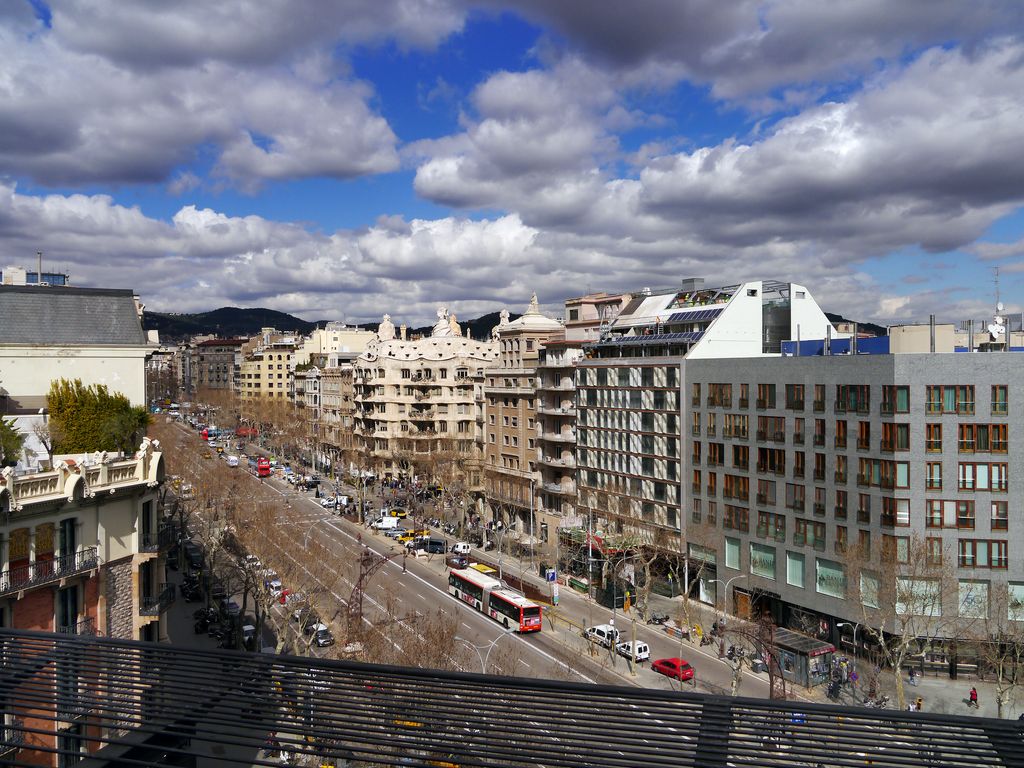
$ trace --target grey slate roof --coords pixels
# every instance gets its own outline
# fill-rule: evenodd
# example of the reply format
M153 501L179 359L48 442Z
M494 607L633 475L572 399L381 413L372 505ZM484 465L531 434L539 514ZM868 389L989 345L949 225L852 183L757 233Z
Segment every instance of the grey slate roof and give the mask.
M36 344L60 346L103 345L147 345L147 339L137 312L133 292L122 289L103 289L57 286L14 286L0 285L0 344Z

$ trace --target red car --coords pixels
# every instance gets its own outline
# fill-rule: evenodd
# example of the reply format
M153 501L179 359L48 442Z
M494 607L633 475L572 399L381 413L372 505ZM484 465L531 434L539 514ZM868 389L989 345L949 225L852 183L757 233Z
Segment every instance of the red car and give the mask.
M681 681L689 681L693 679L695 672L691 665L684 660L676 657L655 660L650 667L656 672Z

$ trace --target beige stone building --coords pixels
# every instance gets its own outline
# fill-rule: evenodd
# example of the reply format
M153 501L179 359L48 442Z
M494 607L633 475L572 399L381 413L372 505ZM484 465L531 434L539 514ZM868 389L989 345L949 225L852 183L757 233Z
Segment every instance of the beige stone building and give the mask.
M342 359L354 357L365 350L368 343L375 338L374 332L338 322L327 322L323 328L316 328L297 346L294 357L295 366L300 366L311 363L324 367L322 361L326 360L332 353L339 355Z
M503 313L502 322L495 330L499 346L497 365L486 370L484 387L485 407L484 444L486 497L489 519L511 528L516 539L527 547L546 541L548 528L539 524L535 514L541 478L538 468L538 421L536 371L542 346L548 340L563 333L562 324L541 314L535 294L524 315L512 322L507 322L507 313Z
M240 366L239 395L244 401L263 397L281 399L291 399L293 391L292 371L295 351L299 342L296 333L282 333L272 328L264 328L258 335L253 337L242 346L242 360Z
M433 481L439 473L457 477L462 490L475 493L483 490L482 457L479 446L482 434L484 370L498 360L497 340L478 341L463 336L453 316L442 306L430 336L407 341L404 331L398 339L389 315L385 315L375 338L355 361L354 384L355 423L354 434L364 467L385 475L420 474Z
M194 372L191 380L199 394L209 390L234 390L237 386L241 360L241 350L246 341L243 337L228 339L208 339L195 344L191 357Z

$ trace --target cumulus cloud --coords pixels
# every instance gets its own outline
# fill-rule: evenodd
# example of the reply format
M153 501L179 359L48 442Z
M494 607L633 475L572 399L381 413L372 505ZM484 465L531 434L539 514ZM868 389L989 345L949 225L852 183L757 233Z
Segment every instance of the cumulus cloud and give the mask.
M660 71L665 79L684 78L711 85L716 96L728 99L746 99L785 86L851 79L874 71L879 61L896 60L912 51L956 40L969 47L995 34L1020 34L1024 28L1024 8L1012 0L980 0L968 4L957 0L906 0L896 4L883 0L785 0L740 0L731 3L718 0L647 0L641 13L635 3L595 3L588 0L512 0L512 4L531 18L553 26L592 60L618 71L637 71L649 76ZM508 6L507 0L494 0L495 5Z
M68 13L86 16L114 6L80 2L55 11L53 32L25 36L15 25L0 26L0 46L6 53L0 61L0 169L48 184L164 182L204 146L219 148L218 173L238 185L252 187L264 180L321 176L343 179L393 170L398 166L397 139L385 120L370 107L373 89L332 69L332 58L308 49L287 64L242 67L227 54L218 57L213 47L203 56L165 56L159 69L146 69L102 46L99 39L77 40L73 48L59 30L69 25L85 36L91 30L107 41L109 29L88 24L72 25ZM152 40L139 28L121 42L160 58L160 40ZM176 8L178 25L166 19L165 36L176 30L184 41L196 20ZM144 22L149 16L127 6L114 26ZM217 4L209 7L218 15L223 9ZM253 10L252 18L268 20ZM158 20L171 10L153 15Z

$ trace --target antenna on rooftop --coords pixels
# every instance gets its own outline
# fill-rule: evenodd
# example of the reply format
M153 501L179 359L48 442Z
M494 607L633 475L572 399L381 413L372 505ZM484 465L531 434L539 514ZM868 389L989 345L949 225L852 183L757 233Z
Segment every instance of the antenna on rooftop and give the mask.
M994 273L995 295L996 301L997 311L1001 311L999 276L999 266L993 266Z

